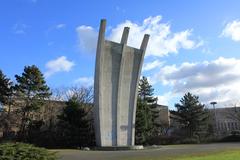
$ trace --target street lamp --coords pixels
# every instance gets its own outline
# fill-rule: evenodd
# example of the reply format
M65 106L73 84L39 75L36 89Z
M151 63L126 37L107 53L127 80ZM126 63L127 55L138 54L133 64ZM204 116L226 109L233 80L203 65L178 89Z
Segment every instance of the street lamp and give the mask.
M216 106L217 102L213 101L209 103L213 106L214 111L214 115L215 125L215 133L217 133L217 124L216 111L215 104Z
M214 101L209 103L212 105L214 106L218 103Z

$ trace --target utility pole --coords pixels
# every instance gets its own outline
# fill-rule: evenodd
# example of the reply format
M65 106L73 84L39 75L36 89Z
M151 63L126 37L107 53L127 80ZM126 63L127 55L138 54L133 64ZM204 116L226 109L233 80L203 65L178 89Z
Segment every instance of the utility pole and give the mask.
M216 111L215 104L216 106L217 102L213 101L209 103L213 106L214 111L214 115L215 127L214 126L215 130L214 128L215 132L214 130L215 134L217 134L217 120Z

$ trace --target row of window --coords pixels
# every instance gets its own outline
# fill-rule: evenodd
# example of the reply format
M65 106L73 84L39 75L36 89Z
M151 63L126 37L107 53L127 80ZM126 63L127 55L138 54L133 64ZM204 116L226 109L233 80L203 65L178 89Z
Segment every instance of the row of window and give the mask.
M218 122L217 125L217 130L224 131L235 130L239 130L240 128L240 126L238 122Z

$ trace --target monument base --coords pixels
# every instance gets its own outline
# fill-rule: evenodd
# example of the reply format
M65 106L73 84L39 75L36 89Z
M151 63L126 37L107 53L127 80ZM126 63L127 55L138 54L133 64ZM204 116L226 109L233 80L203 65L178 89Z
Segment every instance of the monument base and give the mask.
M116 151L131 150L140 150L144 149L143 145L136 145L134 146L111 146L99 147L95 147L95 150L104 151Z

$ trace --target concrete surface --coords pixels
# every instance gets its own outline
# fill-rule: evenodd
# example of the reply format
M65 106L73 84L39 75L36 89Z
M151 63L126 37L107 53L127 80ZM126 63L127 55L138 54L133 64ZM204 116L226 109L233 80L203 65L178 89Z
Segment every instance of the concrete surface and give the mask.
M97 51L95 69L94 94L94 117L96 141L98 146L129 146L134 145L135 127L135 117L137 97L137 88L142 66L143 60L149 37L150 36L145 34L140 49L127 46L127 40L129 32L129 28L125 26L120 44L112 41L105 40L105 36L106 20L102 20L100 27L97 47Z
M132 150L142 150L144 149L143 145L135 145L133 146L112 146L98 147L93 148L92 150L101 151L117 151Z
M142 158L158 158L175 157L184 155L195 154L208 153L217 152L225 150L238 149L239 149L240 152L240 143L218 143L214 144L210 144L190 145L176 145L162 146L161 148L157 149L142 150L134 151L91 151L69 150L58 150L59 155L61 156L60 160L121 160L135 158L135 159Z

